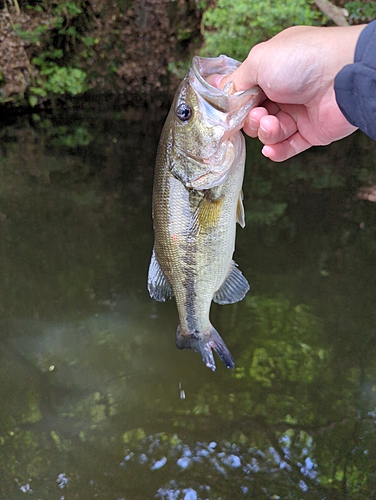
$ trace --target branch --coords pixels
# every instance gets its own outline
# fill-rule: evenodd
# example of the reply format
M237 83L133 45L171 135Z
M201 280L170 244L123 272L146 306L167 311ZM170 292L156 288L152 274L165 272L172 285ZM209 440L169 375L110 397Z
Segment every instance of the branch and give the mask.
M339 7L334 4L328 0L315 0L315 3L320 10L338 26L350 26L346 18L346 10Z

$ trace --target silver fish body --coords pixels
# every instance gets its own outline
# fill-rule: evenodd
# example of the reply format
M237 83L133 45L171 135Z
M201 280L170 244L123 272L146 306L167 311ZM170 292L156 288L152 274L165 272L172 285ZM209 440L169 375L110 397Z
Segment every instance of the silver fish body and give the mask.
M220 304L228 304L242 300L249 289L249 284L237 267L232 258L235 247L236 221L244 228L244 211L242 201L242 187L245 159L245 141L240 129L248 112L259 102L260 92L258 88L233 95L231 85L222 91L213 87L206 82L205 78L214 73L224 74L233 72L239 63L225 56L211 59L194 57L190 71L178 89L162 132L157 154L153 195L153 212L155 240L148 278L148 287L151 297L161 302L175 296L179 317L179 324L176 334L176 345L180 348L191 348L200 353L206 365L215 371L215 363L212 351L213 348L228 368L232 368L235 362L219 334L210 323L209 314L212 300Z

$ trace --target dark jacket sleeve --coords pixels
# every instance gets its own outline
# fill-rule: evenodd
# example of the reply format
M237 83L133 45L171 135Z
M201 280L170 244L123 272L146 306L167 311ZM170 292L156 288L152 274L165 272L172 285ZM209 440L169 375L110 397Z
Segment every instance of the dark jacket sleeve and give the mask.
M337 103L343 114L350 123L359 128L372 139L376 140L376 20L368 25L361 33L355 51L354 63L346 66L338 73L335 79L334 87Z

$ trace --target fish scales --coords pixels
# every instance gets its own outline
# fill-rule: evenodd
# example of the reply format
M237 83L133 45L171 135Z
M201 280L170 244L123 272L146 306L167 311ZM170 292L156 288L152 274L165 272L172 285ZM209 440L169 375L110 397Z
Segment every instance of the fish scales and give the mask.
M248 282L237 268L232 258L235 247L236 221L244 227L244 213L242 203L242 188L245 158L245 141L240 129L249 110L259 102L260 89L244 92L238 96L216 89L208 84L205 78L214 72L232 72L239 63L222 55L218 58L194 58L191 71L181 83L162 131L157 153L153 194L153 219L155 240L148 278L148 287L150 295L161 302L175 296L179 317L179 324L176 334L176 345L180 348L191 348L199 352L207 366L215 370L213 348L228 368L235 366L232 356L221 337L210 322L209 316L212 299L222 305L243 299L249 288Z

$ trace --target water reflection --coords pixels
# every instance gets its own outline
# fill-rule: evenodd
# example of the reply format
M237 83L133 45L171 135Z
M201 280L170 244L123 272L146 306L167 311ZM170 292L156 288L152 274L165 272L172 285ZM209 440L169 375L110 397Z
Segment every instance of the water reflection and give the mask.
M376 277L375 255L376 205L355 198L358 187L372 182L375 168L371 146L360 136L329 148L323 148L277 167L258 157L258 144L250 143L245 193L248 226L238 233L236 259L253 287L246 300L228 307L213 305L212 314L237 362L233 372L218 364L217 373L211 373L193 352L176 350L174 343L177 315L174 303L159 304L149 298L145 284L153 237L150 214L154 157L163 115L132 109L111 114L52 117L17 123L2 130L0 233L0 336L0 390L2 406L0 417L0 498L81 499L230 499L374 498L376 489L376 414L375 317Z

